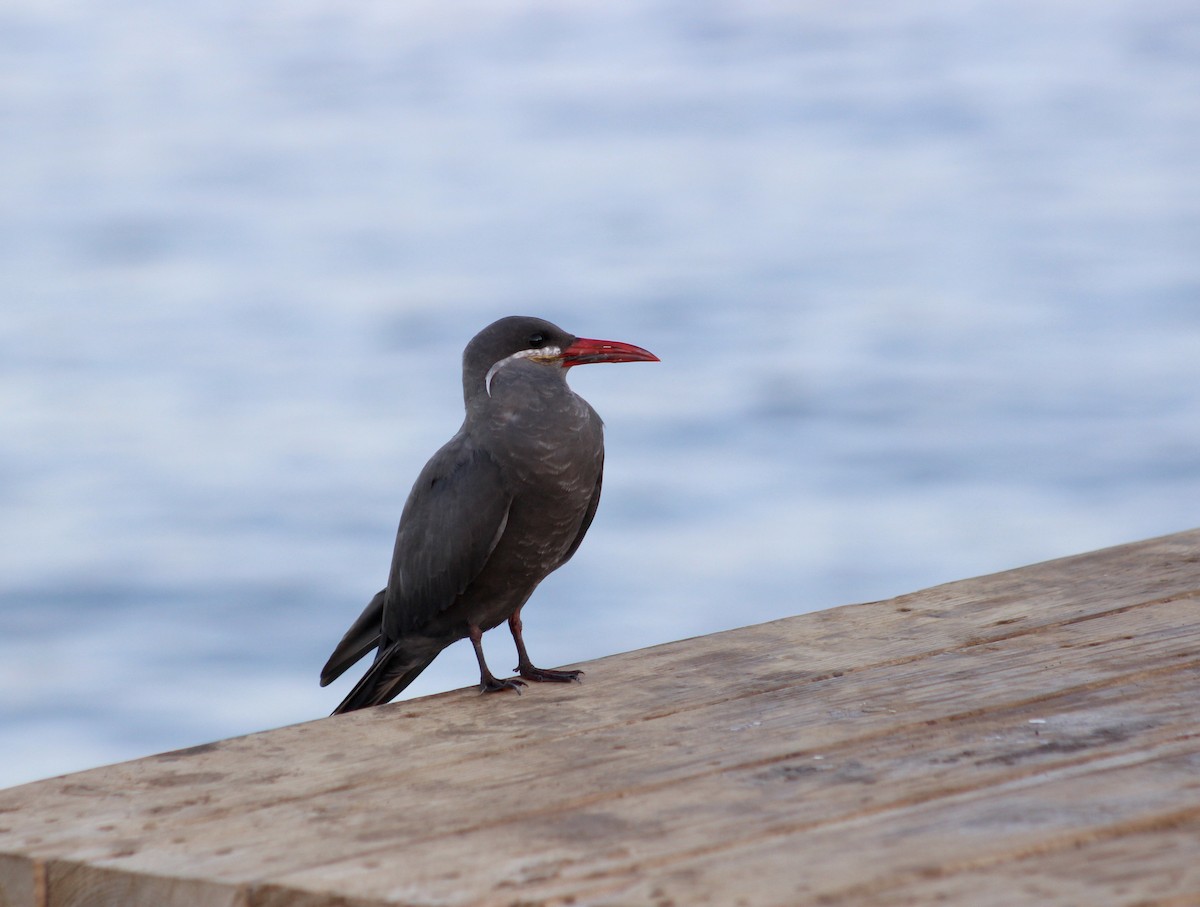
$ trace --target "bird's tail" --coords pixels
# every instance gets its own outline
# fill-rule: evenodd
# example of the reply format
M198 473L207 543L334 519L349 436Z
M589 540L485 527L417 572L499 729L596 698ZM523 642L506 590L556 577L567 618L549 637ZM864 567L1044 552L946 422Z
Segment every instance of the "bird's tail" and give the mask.
M386 591L386 587L374 596L337 645L321 672L320 684L323 688L341 675L344 671L377 646L379 642Z
M331 714L335 715L388 702L414 681L432 662L440 650L427 655L406 652L395 644L379 652L372 666Z

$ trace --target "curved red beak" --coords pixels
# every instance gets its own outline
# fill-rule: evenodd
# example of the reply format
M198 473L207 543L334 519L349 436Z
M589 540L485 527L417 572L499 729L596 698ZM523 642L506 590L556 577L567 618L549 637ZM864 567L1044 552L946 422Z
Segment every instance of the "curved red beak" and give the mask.
M604 362L612 362L616 363L641 361L656 362L660 359L645 349L624 342L581 338L576 338L574 342L562 352L561 359L564 369L577 365Z

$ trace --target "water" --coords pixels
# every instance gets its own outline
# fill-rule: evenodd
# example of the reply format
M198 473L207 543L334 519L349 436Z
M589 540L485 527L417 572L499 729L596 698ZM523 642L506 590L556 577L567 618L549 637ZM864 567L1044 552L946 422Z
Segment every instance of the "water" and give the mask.
M580 334L631 341L659 353L662 364L576 369L571 382L607 418L610 459L601 513L577 558L541 588L525 615L533 657L548 666L915 588L1200 525L1200 10L1186 2L763 3L421 4L52 3L9 0L0 17L0 786L316 717L340 700L352 678L322 691L315 680L329 649L385 577L395 523L412 477L461 420L457 356L475 330L504 313L541 314ZM474 682L469 646L448 650L409 692L415 696ZM496 668L510 667L511 644L497 632L486 640Z

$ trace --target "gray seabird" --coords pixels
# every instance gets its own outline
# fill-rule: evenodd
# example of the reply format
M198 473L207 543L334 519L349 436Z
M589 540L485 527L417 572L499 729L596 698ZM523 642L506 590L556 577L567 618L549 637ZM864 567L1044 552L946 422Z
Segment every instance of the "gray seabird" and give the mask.
M321 686L327 685L372 649L378 649L372 665L333 713L341 713L390 701L414 680L446 646L470 637L479 663L481 691L517 690L524 680L495 678L485 662L481 634L507 620L516 643L519 677L531 681L572 681L582 672L537 668L530 661L522 636L521 610L539 583L573 556L592 522L600 498L604 455L602 420L589 404L566 385L567 368L597 362L659 361L652 353L630 344L579 338L542 319L513 315L491 324L472 339L463 353L465 419L457 434L429 460L414 484L401 515L387 586L373 598L340 641L321 673Z

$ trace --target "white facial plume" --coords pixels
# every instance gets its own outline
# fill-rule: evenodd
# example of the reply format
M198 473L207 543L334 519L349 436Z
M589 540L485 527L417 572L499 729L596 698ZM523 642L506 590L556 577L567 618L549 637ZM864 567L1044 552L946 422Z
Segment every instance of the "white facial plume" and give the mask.
M494 363L487 372L485 378L485 390L488 396L491 397L490 385L495 374L504 366L516 360L528 358L543 359L555 359L562 355L561 349L554 346L545 346L547 347L533 348L519 351Z

